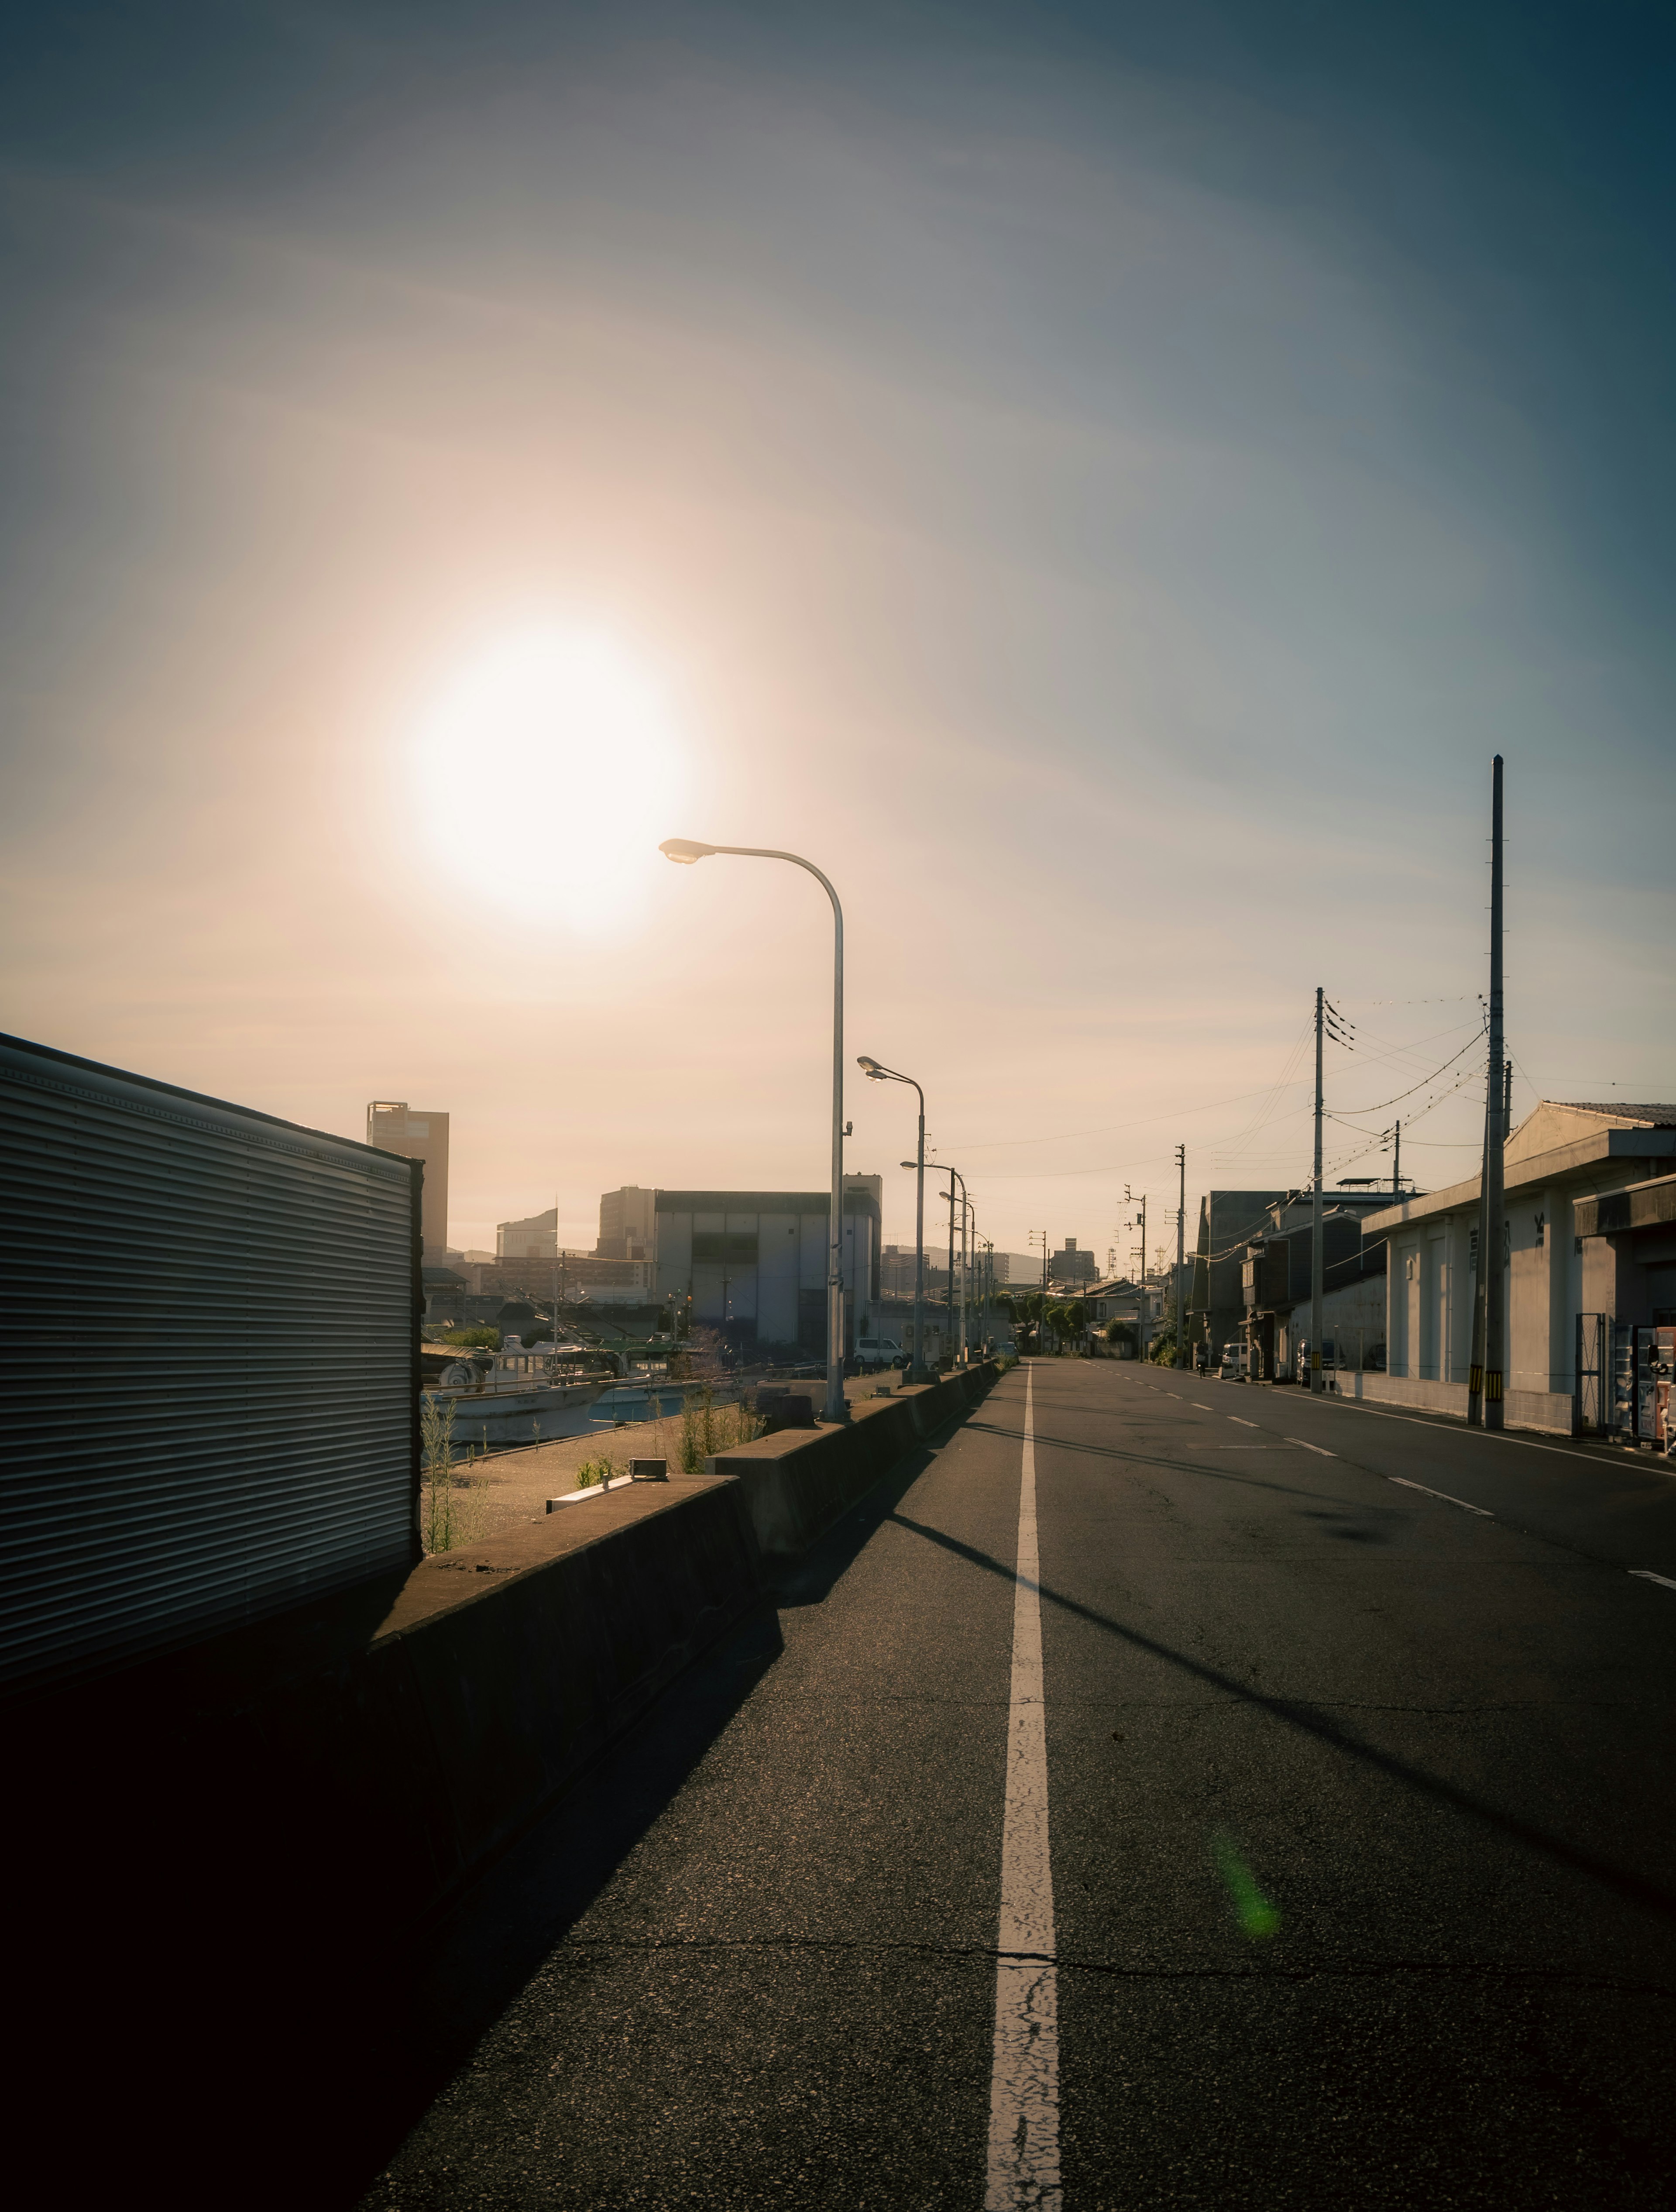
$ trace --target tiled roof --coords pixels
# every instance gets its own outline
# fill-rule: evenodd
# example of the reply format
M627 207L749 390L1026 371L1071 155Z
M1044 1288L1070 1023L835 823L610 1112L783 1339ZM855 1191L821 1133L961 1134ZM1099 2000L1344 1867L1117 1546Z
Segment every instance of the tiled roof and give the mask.
M1668 1104L1553 1101L1572 1111L1588 1112L1659 1127L1676 1127L1676 1104Z

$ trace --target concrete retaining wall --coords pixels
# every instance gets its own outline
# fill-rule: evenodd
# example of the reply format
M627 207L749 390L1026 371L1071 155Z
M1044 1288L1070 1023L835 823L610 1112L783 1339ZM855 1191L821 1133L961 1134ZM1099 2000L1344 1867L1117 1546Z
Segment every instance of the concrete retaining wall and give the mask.
M32 1808L29 1822L11 1824L5 1847L15 1889L41 1910L54 1894L74 1897L74 1917L141 1893L153 1918L192 1923L229 1896L263 1899L264 1927L313 1952L329 1929L365 1952L404 1940L527 1825L704 1650L763 1597L763 1557L802 1551L914 1445L979 1398L999 1370L993 1364L898 1398L869 1402L850 1426L784 1433L720 1457L715 1474L625 1486L262 1624L6 1709L13 1801ZM122 1835L120 1882L112 1881L112 1835Z
M325 2106L376 2136L379 2077L400 2087L433 2062L430 2050L404 2057L404 1981L444 1908L712 1643L762 1601L759 1512L778 1551L806 1544L918 1441L981 1395L994 1369L871 1405L852 1426L766 1438L746 1481L714 1475L630 1485L264 1623L48 1695L3 1703L11 1820L0 1826L0 1876L17 1905L8 1954L9 2007L25 2029L13 2096L51 2139L72 2143L78 2194L116 2202L163 2115L190 2109L190 2125L167 2126L167 2194L185 2212L219 2212L230 2191L255 2212L319 2201L317 2142ZM85 2072L65 2061L93 2039L123 2054L100 2078L97 2127L87 2121Z
M736 1478L742 1486L757 1546L766 1559L795 1556L809 1548L878 1480L926 1438L982 1397L1002 1370L993 1359L949 1375L936 1384L901 1389L887 1399L858 1401L850 1424L806 1431L787 1430L707 1459L707 1470Z
M1466 1421L1468 1411L1468 1389L1465 1383L1443 1382L1369 1372L1337 1375L1338 1395L1368 1402L1390 1404L1424 1412L1437 1413ZM1504 1399L1505 1426L1570 1436L1575 1432L1575 1403L1569 1395L1509 1390Z

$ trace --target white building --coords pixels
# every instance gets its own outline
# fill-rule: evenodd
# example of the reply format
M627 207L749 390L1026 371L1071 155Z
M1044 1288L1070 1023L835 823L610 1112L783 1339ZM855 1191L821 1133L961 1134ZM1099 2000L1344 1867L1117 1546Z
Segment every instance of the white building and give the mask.
M696 1323L716 1327L741 1346L796 1346L808 1357L823 1357L826 1346L829 1196L827 1192L659 1191L656 1194L655 1277L658 1294ZM841 1229L847 1346L868 1329L881 1294L878 1206L865 1181L850 1177L845 1183Z
M1509 1425L1570 1434L1604 1418L1590 1412L1597 1394L1605 1400L1617 1332L1676 1317L1676 1232L1612 1228L1613 1210L1590 1202L1676 1172L1676 1106L1540 1102L1504 1146L1507 1348L1505 1418ZM1364 1220L1366 1235L1388 1234L1388 1376L1360 1377L1360 1394L1462 1415L1466 1412L1479 1252L1479 1176L1391 1207Z

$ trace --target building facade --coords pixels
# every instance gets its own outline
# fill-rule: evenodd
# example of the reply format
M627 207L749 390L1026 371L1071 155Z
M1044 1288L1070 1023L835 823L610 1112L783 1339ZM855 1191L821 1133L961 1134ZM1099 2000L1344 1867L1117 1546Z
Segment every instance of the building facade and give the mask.
M698 1325L714 1327L743 1348L793 1348L806 1358L820 1358L826 1348L829 1197L827 1192L659 1191L656 1204L655 1282L659 1297ZM847 1348L867 1328L881 1296L879 1212L871 1191L859 1182L847 1183L841 1236Z
M1507 1324L1505 1418L1509 1425L1566 1433L1610 1424L1612 1376L1623 1333L1676 1312L1676 1227L1606 1228L1618 1210L1633 1212L1633 1193L1676 1172L1676 1106L1541 1102L1504 1146L1505 1215L1502 1252ZM1477 1176L1434 1194L1407 1200L1368 1218L1366 1230L1387 1238L1388 1366L1393 1394L1417 1405L1465 1414L1478 1285L1480 1179Z
M1100 1274L1096 1257L1093 1251L1078 1248L1078 1240L1073 1237L1068 1237L1063 1248L1053 1253L1049 1261L1049 1279L1051 1286L1076 1290L1096 1281Z
M657 1191L637 1186L626 1186L601 1194L597 1257L626 1261L651 1260L655 1242Z
M554 1260L557 1255L557 1206L541 1214L496 1224L496 1260L538 1259Z
M446 1112L410 1109L405 1102L373 1102L367 1106L367 1144L380 1150L423 1163L422 1243L425 1260L442 1264L447 1255L449 1117Z

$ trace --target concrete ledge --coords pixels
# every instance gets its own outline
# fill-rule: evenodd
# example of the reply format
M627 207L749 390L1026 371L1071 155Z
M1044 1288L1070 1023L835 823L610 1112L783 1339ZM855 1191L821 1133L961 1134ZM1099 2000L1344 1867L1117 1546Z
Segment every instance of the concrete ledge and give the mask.
M1391 1404L1416 1410L1443 1414L1466 1421L1468 1409L1467 1385L1390 1376L1381 1372L1365 1371L1360 1374L1340 1372L1334 1376L1338 1395L1366 1402Z
M920 1442L983 1397L1002 1370L999 1362L992 1359L951 1373L935 1384L903 1388L887 1399L857 1401L848 1425L778 1431L707 1460L708 1472L734 1477L741 1486L757 1546L766 1559L794 1557L812 1547L865 1492Z
M32 1821L14 1826L5 1850L11 1875L39 1904L55 1896L82 1931L121 1917L137 1897L189 1948L219 1911L316 1960L337 1948L366 1960L398 1948L568 1786L701 1651L744 1615L762 1594L761 1566L738 1485L701 1477L629 1486L578 1512L558 1514L265 1623L7 1711L10 1772ZM121 1832L121 1880L112 1880L112 1836Z
M1362 1375L1341 1373L1336 1376L1338 1395L1370 1403L1391 1404L1466 1420L1469 1393L1466 1383L1444 1382L1364 1371ZM1504 1424L1507 1427L1570 1436L1576 1432L1574 1401L1569 1395L1509 1389L1504 1397Z

